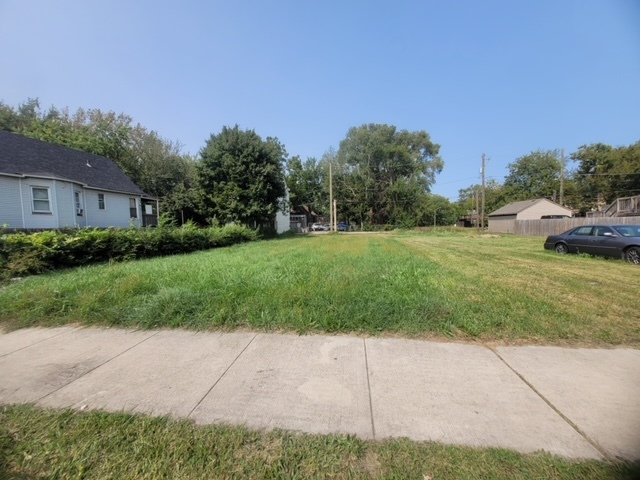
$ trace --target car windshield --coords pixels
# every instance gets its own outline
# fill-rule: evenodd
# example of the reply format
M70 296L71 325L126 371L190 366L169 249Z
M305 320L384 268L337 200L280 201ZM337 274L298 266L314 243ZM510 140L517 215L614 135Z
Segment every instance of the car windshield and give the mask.
M640 226L630 225L628 226L618 226L614 227L616 231L620 233L622 236L629 237L640 237Z

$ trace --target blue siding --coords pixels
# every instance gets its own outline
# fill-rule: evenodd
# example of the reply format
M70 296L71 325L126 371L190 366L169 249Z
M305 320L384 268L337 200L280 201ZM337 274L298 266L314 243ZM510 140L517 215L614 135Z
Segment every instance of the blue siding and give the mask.
M128 227L130 222L129 198L135 198L139 211L140 197L124 194L89 189L85 189L85 195L86 201L85 206L87 226L96 227ZM98 196L100 193L104 194L105 200L105 209L100 211ZM134 222L135 227L140 225L140 212L138 212L138 217Z
M0 225L6 225L13 228L23 228L22 208L20 200L20 186L18 178L12 177L0 176Z

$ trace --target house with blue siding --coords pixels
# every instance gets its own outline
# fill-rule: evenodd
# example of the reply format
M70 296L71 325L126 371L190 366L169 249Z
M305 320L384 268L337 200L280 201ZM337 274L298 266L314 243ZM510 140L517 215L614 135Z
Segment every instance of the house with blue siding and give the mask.
M151 226L157 224L157 201L143 191L109 158L38 140L13 133L0 131L0 226L17 229L51 229L71 227L106 227Z

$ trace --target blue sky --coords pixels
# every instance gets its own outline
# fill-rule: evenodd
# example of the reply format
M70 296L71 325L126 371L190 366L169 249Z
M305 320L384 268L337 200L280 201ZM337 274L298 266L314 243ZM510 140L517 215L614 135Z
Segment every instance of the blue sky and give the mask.
M501 181L507 172L507 164L536 149L564 148L568 155L584 144L602 142L617 146L640 141L640 0L482 0L421 1L299 0L158 1L110 0L0 0L0 100L15 107L29 97L40 99L41 107L98 108L127 114L164 137L181 142L190 153L197 153L211 133L218 133L224 125L253 129L262 136L277 136L291 155L320 158L330 147L337 148L350 127L371 123L388 123L407 130L426 130L440 147L445 166L431 191L455 200L458 190L478 182L482 152L488 154L487 175Z

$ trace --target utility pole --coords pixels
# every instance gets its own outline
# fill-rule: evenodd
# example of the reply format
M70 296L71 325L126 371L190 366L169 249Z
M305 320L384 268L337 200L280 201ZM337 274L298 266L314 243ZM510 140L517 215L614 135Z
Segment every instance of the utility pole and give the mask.
M564 183L565 171L565 167L564 148L562 148L561 153L561 174L560 183L559 204L563 206L564 206Z
M334 217L333 213L334 209L333 190L332 185L332 162L329 162L329 166L330 186L329 184L330 190L330 230L333 231L333 225Z
M482 171L481 169L482 177L482 194L481 221L482 231L484 231L485 206L485 171L486 157L484 153L482 155Z
M332 231L337 232L337 201L335 198L333 201L333 218Z
M478 229L480 228L479 217L480 206L479 203L479 193L477 187L475 190L475 212L476 228Z

